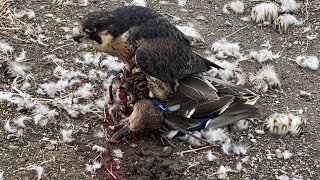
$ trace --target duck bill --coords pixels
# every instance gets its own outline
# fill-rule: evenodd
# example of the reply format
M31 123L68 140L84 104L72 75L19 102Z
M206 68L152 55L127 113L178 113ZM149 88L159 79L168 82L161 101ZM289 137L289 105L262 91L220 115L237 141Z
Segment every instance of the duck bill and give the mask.
M131 132L128 126L126 125L124 126L115 133L113 135L111 138L112 143L113 142L117 142L119 141L126 136L131 133Z

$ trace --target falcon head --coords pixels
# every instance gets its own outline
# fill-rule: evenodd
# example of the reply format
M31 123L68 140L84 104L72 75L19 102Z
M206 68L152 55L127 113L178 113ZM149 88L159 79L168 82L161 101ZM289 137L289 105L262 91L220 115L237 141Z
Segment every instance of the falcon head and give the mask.
M114 15L108 11L106 10L100 10L102 11L97 11L89 13L82 18L78 23L78 27L79 33L75 34L73 37L74 40L79 43L86 42L88 39L94 45L101 45L109 42L113 40L114 36L113 38L112 32L114 31Z

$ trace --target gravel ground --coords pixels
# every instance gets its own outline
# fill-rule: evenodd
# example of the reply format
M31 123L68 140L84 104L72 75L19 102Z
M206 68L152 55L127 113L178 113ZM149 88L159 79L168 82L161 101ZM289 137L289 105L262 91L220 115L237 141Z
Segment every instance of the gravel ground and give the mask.
M245 13L240 15L235 14L230 9L230 14L222 14L222 8L228 1L219 0L215 1L190 1L181 9L174 0L169 0L167 5L154 0L147 3L148 7L155 9L165 15L176 24L183 25L191 23L198 29L206 40L205 49L197 50L202 54L209 50L213 42L225 37L231 42L238 42L241 47L241 52L247 54L252 50L260 50L263 43L270 40L272 52L280 52L281 58L271 62L280 78L284 92L288 97L270 90L261 97L257 104L260 109L260 114L252 119L248 129L241 131L229 130L228 135L237 143L248 147L246 155L242 156L223 154L220 148L205 147L201 150L185 153L181 156L175 153L191 149L188 144L178 139L171 141L176 147L171 147L161 141L157 135L143 137L137 136L131 136L116 144L108 142L104 135L109 134L111 130L102 118L94 112L72 117L64 110L58 110L59 115L49 121L46 127L35 126L32 120L27 121L27 126L13 135L8 134L2 127L0 131L0 180L2 169L4 179L37 179L37 173L33 170L32 165L40 166L44 168L42 179L111 179L195 179L217 179L217 171L221 165L236 170L236 164L244 158L248 158L241 171L235 171L228 173L227 179L274 179L281 175L303 179L320 179L320 128L319 117L320 111L319 70L314 71L306 68L301 68L291 60L300 55L311 55L320 57L318 38L314 40L308 40L305 35L320 33L320 3L316 0L305 0L300 10L294 14L305 21L302 26L290 27L287 33L279 34L269 26L259 26L255 23L242 21L241 17L249 16L251 9L258 1L245 1ZM9 42L14 48L13 55L1 53L1 63L4 64L5 59L14 59L23 49L27 51L27 66L31 67L30 72L34 75L34 80L30 80L32 87L26 92L35 98L43 98L44 104L50 104L51 97L39 95L36 91L40 84L53 80L57 80L52 73L57 64L69 69L80 69L87 74L90 66L84 66L74 61L74 57L81 57L81 53L94 51L91 47L83 48L79 47L65 35L73 32L66 32L60 27L73 27L78 18L90 11L105 8L110 10L125 4L121 0L95 1L91 0L89 6L80 6L78 2L62 5L54 4L49 0L36 0L22 1L14 0L0 6L1 10L9 4L8 9L12 12L31 8L35 13L35 17L31 19L25 17L13 20L11 24L2 14L0 24L0 42ZM267 133L258 135L255 131L270 114L292 112L297 113L299 109L303 109L308 122L302 135L296 136L288 135L280 136ZM0 100L0 124L4 125L7 120L16 118L22 114L32 116L32 111L26 110L16 111L16 106ZM0 86L0 91L16 92L11 87L13 80L1 73ZM262 66L259 62L245 61L239 64L246 72L255 72ZM285 160L272 156L268 159L268 154L275 154L276 149L286 150L294 154L292 158ZM62 143L60 132L61 128L73 130L73 141L69 143ZM87 163L92 163L95 158L104 165L93 174L85 170ZM90 80L96 90L94 96L101 97L104 91L100 84L103 82ZM39 31L37 26L41 27L45 45L31 41L30 37L36 39ZM211 162L206 161L205 154L210 148L218 158ZM90 149L95 144L105 147L107 151L100 155ZM111 155L114 149L120 149L123 153L123 158L117 158ZM24 34L27 26L35 29L34 33L28 36ZM44 57L53 53L59 58L54 61ZM299 94L301 89L312 94L306 97ZM307 26L311 26L311 31L303 32ZM75 91L80 85L75 85L70 91ZM102 138L97 137L97 132L102 132ZM203 21L199 16L206 17ZM91 99L84 99L86 103ZM111 166L113 172L109 173Z

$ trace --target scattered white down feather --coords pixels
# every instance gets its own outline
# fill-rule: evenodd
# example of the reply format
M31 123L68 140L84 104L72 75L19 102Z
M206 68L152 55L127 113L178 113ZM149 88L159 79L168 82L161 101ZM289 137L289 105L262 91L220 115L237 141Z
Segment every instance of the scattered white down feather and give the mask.
M215 160L218 158L214 155L213 155L211 150L210 150L206 153L206 157L207 161L211 161L210 162Z
M6 53L11 53L15 50L14 49L13 47L9 45L9 43L4 42L0 42L0 50Z
M224 179L228 176L227 173L227 168L226 170L225 166L221 165L218 170L217 172L218 178L219 179Z
M37 39L30 38L31 41L35 43L39 43L38 44L46 47L49 46L49 45L43 42L43 40L45 37L46 36L42 34L38 34L37 37Z
M74 78L76 77L80 77L87 78L87 75L79 71L68 70L63 68L64 67L59 66L55 66L57 67L53 70L53 74L56 78L63 79L69 79L69 80Z
M299 21L296 17L290 14L284 14L280 16L273 21L273 28L278 31L279 31L280 34L286 32L291 24L292 25L298 26L303 24L303 21Z
M1 168L0 171L0 180L4 180L4 172Z
M247 120L241 120L237 122L238 123L233 124L233 129L234 129L238 131L242 131L246 129L248 129L249 125L249 121Z
M177 28L185 35L191 38L192 38L192 45L195 44L195 45L198 44L200 45L205 43L205 41L203 37L194 27L190 26L184 26L176 25Z
M228 3L224 5L222 9L222 12L225 14L229 14L230 13L228 9L229 5L229 3Z
M83 0L82 4L79 5L81 6L88 6L89 4L89 0Z
M94 145L92 148L92 151L95 151L99 153L105 153L106 152L106 148L102 147L98 145Z
M61 129L60 128L60 133L62 136L62 141L65 142L70 142L74 140L74 138L72 138L72 132L74 132L70 129L71 130Z
M236 170L239 171L241 171L243 169L242 162L240 161L238 162L237 162L236 166Z
M48 122L48 117L47 119L44 115L40 114L35 114L34 118L33 119L34 122L37 127L39 125L40 127L44 127L46 126Z
M200 137L202 136L200 132L196 131L191 133L193 133L193 136L191 136L188 134L185 135L178 138L180 139L187 142L192 146L196 146L194 147L201 146L202 144L202 143L198 138L202 138ZM199 137L197 138L195 138L195 137Z
M123 156L123 152L119 149L114 149L112 152L112 156L119 158L122 158Z
M91 173L95 173L95 171L101 168L103 164L99 162L93 162L93 164L85 164L86 168L85 169Z
M224 154L229 155L232 153L232 148L231 139L228 139L227 141L222 144L221 148Z
M103 59L100 63L100 67L107 67L109 71L118 71L122 70L125 66L125 64L121 62L118 61L118 58L113 56L107 55L105 59Z
M248 22L252 19L251 18L250 16L245 16L247 17L241 17L240 20L247 22Z
M31 165L26 168L29 170L35 170L37 174L37 178L38 180L42 179L43 174L44 172L44 168L41 166Z
M313 40L318 38L319 34L317 33L311 35L309 34L307 34L306 37L308 40Z
M242 1L238 0L234 1L233 1L229 3L230 10L231 8L235 13L239 14L243 14L244 12L244 3Z
M23 48L22 50L19 55L19 57L18 55L15 59L16 62L22 62L26 60L26 56L27 50L26 52Z
M302 3L297 3L296 0L280 0L281 4L280 11L283 12L294 12L298 10L300 8L301 4Z
M16 13L16 9L14 9L13 12L14 12L14 16L17 18L23 18L25 16L29 18L30 19L34 18L35 16L35 14L33 10L29 9L24 10L17 12Z
M80 87L77 91L74 92L74 96L77 97L87 97L92 95L92 92L91 91L93 87L92 86L90 83L85 83L84 85Z
M256 93L261 94L262 94L268 91L268 84L263 78L265 77L262 77L255 75L254 74L250 72L248 78L249 82L251 82L251 90Z
M272 47L269 40L265 41L262 45L261 43L261 47L266 47L264 48L270 49Z
M219 53L219 52L226 56L230 56L238 58L240 55L241 57L240 48L240 47L238 43L233 43L229 42L225 39L221 39L213 43L211 49L212 50L215 52Z
M14 76L19 75L23 77L24 77L29 73L27 73L30 68L27 66L21 63L14 61L10 61L9 64L8 63L10 69L11 69L13 77Z
M258 51L252 51L250 52L250 56L251 58L256 60L261 63L264 62L269 61L280 58L281 56L280 52L276 53L278 54L272 54L274 53L270 50L266 49L263 49L257 52Z
M102 53L98 52L99 53L94 54L91 52L86 52L85 54L84 52L82 59L84 60L81 60L78 58L75 59L75 62L78 63L87 64L85 65L93 64L94 66L98 66L100 62L101 56L102 58Z
M252 8L251 15L251 19L255 21L257 23L261 23L266 22L264 21L270 22L277 18L278 16L278 6L274 3L261 3Z
M319 67L319 59L315 56L299 56L296 58L296 62L299 66L303 67L307 67L313 70L317 70Z
M33 110L33 113L36 114L46 115L50 110L50 108L46 105L41 104L37 104L36 108Z
M18 127L25 128L26 126L24 122L27 120L30 120L31 118L27 116L19 116L19 117L14 120L13 119L14 124L18 126Z
M287 150L286 150L281 154L283 154L283 158L286 160L291 158L293 155L293 153L292 153Z
M227 141L229 138L226 133L226 129L219 128L215 129L211 129L211 128L207 130L202 130L201 133L204 138L210 141L214 142L218 141L223 142Z
M146 1L144 0L133 0L129 3L125 3L125 5L130 6L141 6L146 7L147 5Z
M178 5L181 6L185 6L187 4L187 0L176 0L178 1Z
M13 126L10 125L10 120L7 120L4 125L4 128L7 133L15 133L17 130L17 128Z
M275 67L272 65L265 65L267 66L263 66L259 71L258 70L257 77L264 77L261 79L263 79L268 83L269 87L274 88L279 88L281 87L281 83L278 75L275 70Z

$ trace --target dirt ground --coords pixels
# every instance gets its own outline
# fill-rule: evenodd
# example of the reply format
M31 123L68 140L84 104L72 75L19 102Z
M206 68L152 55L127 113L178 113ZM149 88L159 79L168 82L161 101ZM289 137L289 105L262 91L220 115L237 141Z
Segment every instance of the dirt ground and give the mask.
M116 144L108 142L105 137L99 138L95 135L97 131L111 131L106 126L105 122L92 113L73 118L62 110L58 111L60 115L49 121L47 127L38 127L31 121L27 121L27 126L20 137L8 136L4 129L0 127L0 168L4 173L3 177L7 180L30 179L38 179L35 171L27 169L31 165L36 165L44 167L43 179L116 179L107 171L112 168L114 176L118 179L168 179L217 179L216 173L221 165L235 169L236 163L246 157L250 159L244 164L241 172L230 172L226 179L274 179L281 175L299 179L320 179L320 92L319 88L320 72L300 67L290 60L300 55L311 55L320 57L320 46L319 39L309 40L305 37L309 33L320 33L320 2L316 0L304 0L300 11L296 13L297 17L305 20L302 26L290 27L288 33L280 34L275 31L269 26L259 26L255 23L242 21L241 17L249 16L252 7L259 2L245 0L245 13L241 15L222 13L222 8L227 1L220 0L214 1L205 0L199 1L193 0L188 2L184 7L187 11L182 11L175 0L168 0L169 4L163 4L156 0L147 2L148 7L155 9L165 15L175 23L181 25L191 22L201 33L206 40L205 49L199 50L201 54L210 49L213 42L225 37L231 42L238 42L241 46L241 51L247 54L253 49L258 50L262 49L261 44L269 40L272 46L271 51L281 53L281 57L272 62L279 74L283 89L288 98L271 90L261 97L257 104L260 109L260 113L250 124L249 128L243 131L229 130L229 136L238 143L248 146L247 156L224 155L220 148L207 148L193 152L184 153L182 157L175 152L190 150L189 144L178 139L173 140L174 148L162 143L157 135L148 137L131 136ZM14 48L13 54L8 56L10 60L18 55L23 48L27 51L27 65L31 67L31 71L35 78L28 92L34 97L51 98L37 95L38 85L54 79L52 73L57 64L45 56L54 54L63 61L63 67L82 69L79 65L74 62L74 58L83 52L94 52L93 48L80 48L70 38L66 40L66 34L61 27L68 27L72 29L77 19L90 11L104 8L110 10L125 4L121 0L90 1L89 6L80 6L78 2L62 5L54 4L49 0L32 0L26 1L12 0L7 8L13 12L31 8L35 13L35 17L31 19L25 17L18 20L14 20L14 24L1 15L0 42L9 42ZM278 136L269 133L257 134L254 130L261 125L263 120L271 114L277 112L281 113L294 112L302 108L308 119L304 134L297 136L286 135ZM0 106L0 123L3 128L7 119L13 119L22 114L33 114L27 111L17 111L15 106L2 102ZM46 38L42 41L49 46L46 46L30 41L37 36L25 36L24 32L26 24L35 28L40 25ZM70 128L74 129L72 137L76 139L70 143L59 143L53 148L48 148L50 143L45 138L58 141L62 138L59 132L60 128ZM294 156L287 160L275 158L269 159L267 154L275 154L276 149L289 150ZM11 88L13 79L6 77L1 71L0 91L8 91L15 92ZM95 173L91 173L85 170L85 164L92 162L96 157L104 166ZM245 71L254 72L262 66L257 62L244 61L239 64ZM98 153L91 151L92 144L97 144L106 148L107 152L98 157ZM206 161L205 154L210 149L215 153L218 159L211 162ZM112 149L120 149L124 154L119 163L112 155ZM301 89L312 94L308 97L300 96ZM311 26L311 32L303 32L306 26ZM199 15L204 16L205 20L196 20ZM95 96L101 96L103 91L97 91ZM173 21L174 16L182 18L177 21ZM101 81L96 81L94 86L98 87ZM254 143L251 139L257 139ZM1 62L5 61L2 56Z

